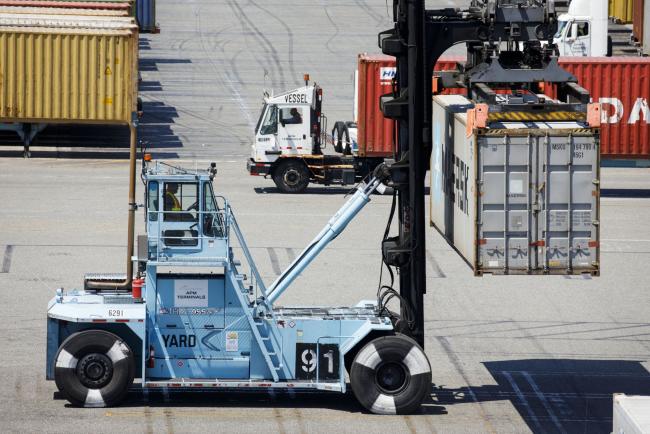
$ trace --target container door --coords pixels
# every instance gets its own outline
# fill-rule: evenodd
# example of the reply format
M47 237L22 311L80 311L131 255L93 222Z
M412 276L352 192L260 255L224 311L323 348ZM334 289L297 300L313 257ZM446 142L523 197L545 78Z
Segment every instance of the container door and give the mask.
M532 139L527 136L486 136L479 139L481 193L479 197L479 222L478 261L482 270L489 272L508 272L512 270L528 270L532 266L530 254L532 215L531 210L533 201L531 197L530 175L534 153L529 143Z
M540 137L540 145L543 150L544 159L540 159L540 172L544 176L539 188L541 205L539 238L541 246L544 246L541 267L548 272L558 271L570 273L593 270L599 259L598 206L599 196L596 183L598 167L598 151L594 136L572 136Z

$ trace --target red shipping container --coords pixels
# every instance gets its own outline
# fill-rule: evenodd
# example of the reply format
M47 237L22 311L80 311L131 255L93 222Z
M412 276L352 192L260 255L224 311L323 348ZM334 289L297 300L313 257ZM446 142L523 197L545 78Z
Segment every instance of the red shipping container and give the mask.
M603 104L601 135L601 157L608 159L650 159L650 109L648 105L650 101L650 58L633 57L591 58L576 57L576 58L565 57L560 59L560 65L569 72L576 76L580 85L589 91L594 101Z
M580 84L590 92L594 100L603 104L603 121L601 129L601 156L606 159L623 159L650 160L650 58L634 57L593 58L577 57L565 57L560 59L560 65L575 76ZM358 143L360 156L392 156L394 145L394 123L384 118L379 108L379 97L391 92L391 85L395 72L395 59L389 56L361 54L359 58L358 109ZM436 66L435 70L450 70L455 68L456 63L465 61L464 57L442 57ZM554 92L550 91L551 96L555 97Z
M379 100L380 96L390 93L392 89L392 81L395 76L396 69L394 57L383 55L371 55L363 53L358 56L358 117L357 122L358 128L357 132L358 152L359 157L393 157L394 141L394 121L385 119L380 109ZM435 70L454 70L457 62L464 61L465 57L446 57L437 63Z

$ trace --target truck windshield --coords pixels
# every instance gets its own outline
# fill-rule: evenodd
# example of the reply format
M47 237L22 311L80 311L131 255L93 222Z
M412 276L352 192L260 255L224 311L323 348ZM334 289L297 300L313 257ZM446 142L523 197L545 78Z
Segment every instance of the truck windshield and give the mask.
M255 128L255 132L258 133L259 133L260 127L261 124L267 107L267 104L264 104L261 111L260 115Z
M558 24L558 29L554 37L558 39L562 37L563 33L569 22L570 21L559 21Z
M266 111L259 133L262 135L274 134L277 133L277 105L270 105Z

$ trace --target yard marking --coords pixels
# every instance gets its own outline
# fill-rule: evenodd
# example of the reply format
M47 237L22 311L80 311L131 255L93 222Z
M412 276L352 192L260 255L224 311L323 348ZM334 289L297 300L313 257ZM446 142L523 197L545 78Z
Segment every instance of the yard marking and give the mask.
M513 390L517 396L519 401L525 408L529 416L536 426L540 433L544 431L541 425L539 420L534 412L530 406L526 398L523 394L521 390L512 377L509 372L503 371L501 372L510 384Z
M551 418L554 424L562 434L567 432L563 427L562 424L554 412L551 405L532 377L527 371L520 372L529 384Z
M8 245L5 247L4 258L2 264L2 269L1 267L0 273L9 273L10 268L11 264L12 255L14 247L13 245Z
M279 259L275 250L275 248L271 247L269 247L266 249L269 255L274 273L279 276L282 272L279 262Z

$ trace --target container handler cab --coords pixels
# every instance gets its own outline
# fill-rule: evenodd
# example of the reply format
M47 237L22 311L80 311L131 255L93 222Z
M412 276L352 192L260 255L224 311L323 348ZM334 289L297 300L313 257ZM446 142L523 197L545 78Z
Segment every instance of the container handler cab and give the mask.
M360 156L356 154L357 148L356 135L357 127L355 122L335 122L330 136L328 133L327 117L322 112L323 89L315 83L309 85L309 76L305 75L305 86L277 95L264 94L264 103L255 131L255 137L251 157L247 163L247 170L251 175L271 177L278 188L285 193L299 193L304 191L310 182L327 185L333 184L352 185L369 175L380 164L384 162L384 157ZM328 143L336 153L332 154L325 153Z
M368 184L363 183L296 260L268 287L262 281L228 200L213 191L214 165L205 171L191 171L157 162L143 163L142 178L145 184L145 209L146 235L138 237L138 254L132 258L137 265L137 278L128 285L122 283L127 276L86 275L84 289L69 291L59 289L47 308L47 378L55 381L59 390L74 405L89 407L111 406L121 403L136 377L144 389L167 388L268 390L272 389L317 390L345 393L347 373L353 391L363 406L375 413L406 413L416 411L431 388L431 370L424 352L414 340L395 332L389 312L376 301L363 301L352 307L278 307L275 302L301 272L347 225L370 200L371 193L382 188L387 175L382 165Z

